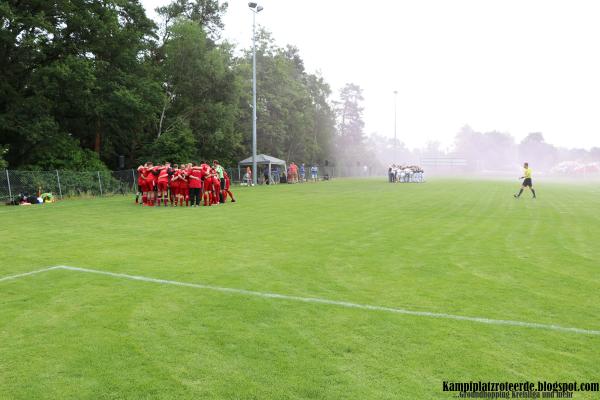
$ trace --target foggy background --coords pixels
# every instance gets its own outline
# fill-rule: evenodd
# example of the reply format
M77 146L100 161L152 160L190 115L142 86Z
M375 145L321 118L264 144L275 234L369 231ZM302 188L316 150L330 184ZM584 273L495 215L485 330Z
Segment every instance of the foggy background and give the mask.
M492 174L513 174L528 160L536 173L587 175L597 173L600 156L600 119L597 112L600 98L600 53L596 51L600 28L596 21L600 7L596 1L515 0L482 2L477 0L371 1L324 2L313 0L300 2L265 0L258 2L265 8L257 17L257 23L273 33L278 43L296 45L302 53L307 70L317 71L329 82L335 94L348 82L357 83L363 90L363 114L366 143L365 154L357 155L356 163L380 171L392 162L404 164L436 160L437 165L425 167L427 171ZM245 0L232 0L224 18L225 26L223 38L243 48L251 47L252 15ZM151 17L156 6L167 4L170 0L142 0ZM454 160L467 166L442 167ZM399 92L394 107L394 89ZM394 125L394 110L398 119ZM394 142L394 128L398 139Z
M590 149L559 147L545 141L543 133L534 131L521 140L517 140L510 134L496 131L479 132L466 125L457 132L450 148L442 148L440 142L432 141L419 149L408 149L402 142L394 146L394 139L378 136L372 136L368 138L369 145L377 160L385 164L396 163L421 165L429 175L474 175L512 177L520 173L523 162L528 162L536 175L558 177L563 176L585 178L600 177L600 147L594 147Z

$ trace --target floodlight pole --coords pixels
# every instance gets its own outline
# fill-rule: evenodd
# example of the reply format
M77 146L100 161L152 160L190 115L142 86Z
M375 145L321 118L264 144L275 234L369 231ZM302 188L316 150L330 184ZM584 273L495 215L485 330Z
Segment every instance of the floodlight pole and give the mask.
M257 5L256 3L249 3L249 7L253 13L253 74L252 83L253 95L252 118L252 181L253 185L257 184L257 135L257 131L256 124L257 120L256 109L257 108L256 101L257 94L256 83L256 14L262 10L262 7Z

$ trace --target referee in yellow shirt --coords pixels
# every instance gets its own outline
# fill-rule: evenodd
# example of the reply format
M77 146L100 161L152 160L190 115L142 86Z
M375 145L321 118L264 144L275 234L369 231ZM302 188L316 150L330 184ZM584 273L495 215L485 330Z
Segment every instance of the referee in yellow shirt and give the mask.
M532 177L532 171L527 162L525 162L524 165L524 172L523 176L518 179L524 179L521 187L519 193L514 195L514 197L518 199L521 195L524 189L527 187L531 190L534 200L536 197L536 193L534 189L533 190Z

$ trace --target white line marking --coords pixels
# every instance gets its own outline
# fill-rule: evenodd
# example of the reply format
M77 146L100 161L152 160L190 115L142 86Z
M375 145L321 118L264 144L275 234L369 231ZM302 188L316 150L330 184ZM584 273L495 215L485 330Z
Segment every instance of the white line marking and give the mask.
M82 268L66 266L60 266L61 269L104 275L120 278L163 284L173 285L231 293L252 296L304 302L309 303L315 303L340 306L348 308L352 308L376 311L381 311L407 315L447 319L458 320L497 325L504 325L524 327L592 335L600 335L600 330L593 330L570 327L565 327L557 325L507 320L503 320L475 317L462 316L449 314L420 311L414 311L397 308L369 305L310 297L304 297L280 294L214 286L201 284L190 283L159 279L141 276L118 273Z
M96 274L139 281L209 290L221 292L266 298L332 305L365 310L388 312L398 314L425 317L447 319L472 322L495 325L503 325L538 329L589 335L600 335L600 330L595 330L560 326L560 325L497 319L463 316L450 314L408 310L404 309L355 303L311 297L304 297L224 287L159 279L148 277L83 268L67 266L57 266L12 276L0 278L0 282L5 281L52 270L64 270Z
M57 269L62 269L64 268L57 266L53 266L55 267L50 267L38 270L33 271L5 277L0 278L0 282L11 280L31 275L33 275L44 272Z

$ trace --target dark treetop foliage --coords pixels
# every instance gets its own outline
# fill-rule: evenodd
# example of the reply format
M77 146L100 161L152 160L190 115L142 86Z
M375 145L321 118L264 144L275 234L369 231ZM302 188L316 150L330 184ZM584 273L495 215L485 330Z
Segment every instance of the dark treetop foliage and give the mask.
M216 158L229 165L248 155L251 143L251 51L246 51L236 58L233 46L220 40L227 3L216 0L178 0L158 9L159 21L158 26L146 16L139 0L39 0L27 1L10 0L0 3L0 69L2 76L0 83L0 166L15 168L105 169L116 168L119 154L125 156L127 168L147 159L181 161ZM258 36L258 150L278 157L308 162L317 162L329 158L336 138L334 111L330 104L330 88L321 77L306 73L298 49L292 47L278 48L268 33L261 30Z

